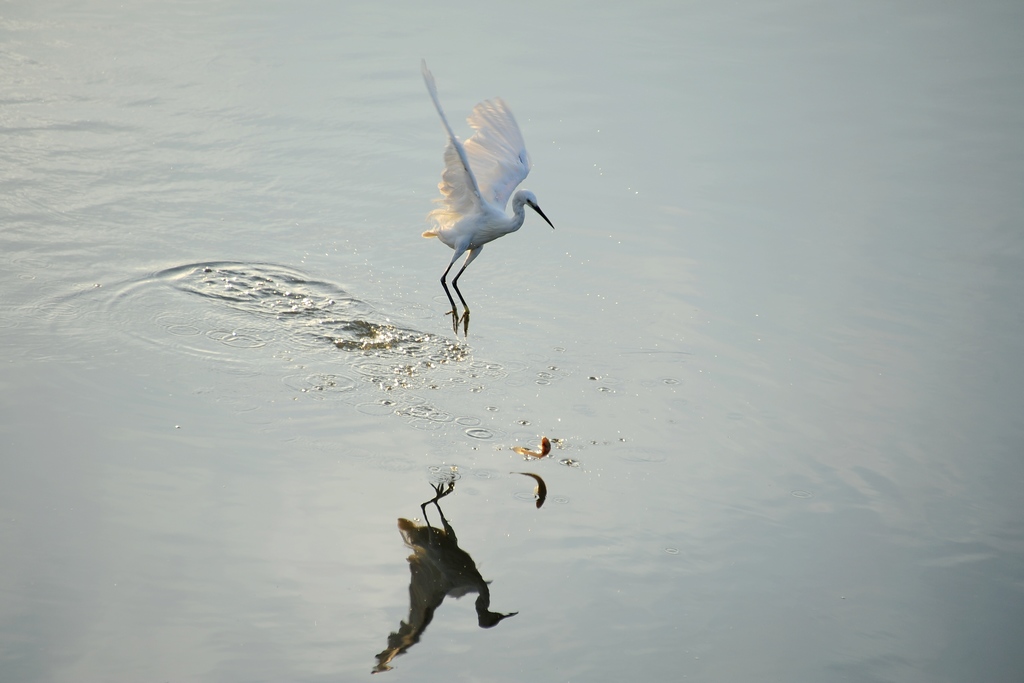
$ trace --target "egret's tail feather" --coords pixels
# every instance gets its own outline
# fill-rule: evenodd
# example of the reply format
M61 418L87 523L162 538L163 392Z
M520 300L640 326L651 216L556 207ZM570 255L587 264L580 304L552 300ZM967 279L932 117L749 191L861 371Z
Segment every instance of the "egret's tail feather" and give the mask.
M435 230L429 230L422 233L422 237L427 238L437 237L439 234L439 232Z

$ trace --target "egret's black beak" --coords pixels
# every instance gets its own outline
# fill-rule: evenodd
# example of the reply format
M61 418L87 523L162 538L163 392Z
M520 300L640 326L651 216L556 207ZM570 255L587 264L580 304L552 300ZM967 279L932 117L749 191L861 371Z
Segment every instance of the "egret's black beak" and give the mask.
M531 208L533 208L554 230L554 226L537 204L530 203Z

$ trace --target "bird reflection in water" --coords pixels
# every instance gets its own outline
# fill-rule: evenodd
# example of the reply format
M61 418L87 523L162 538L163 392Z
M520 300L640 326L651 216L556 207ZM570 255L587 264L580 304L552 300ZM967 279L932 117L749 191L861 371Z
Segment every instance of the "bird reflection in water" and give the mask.
M435 496L421 505L425 524L421 527L404 518L398 519L398 526L405 543L414 551L408 558L411 574L409 615L401 622L399 630L389 635L387 648L376 656L378 662L372 673L390 670L391 661L417 643L432 620L436 610L447 596L460 597L468 593L478 593L475 605L480 628L490 628L517 612L505 614L489 611L490 595L488 583L483 579L470 555L459 547L455 531L445 517L438 501L454 491L454 482L434 485ZM443 529L430 526L426 509L431 503L435 506L440 516Z

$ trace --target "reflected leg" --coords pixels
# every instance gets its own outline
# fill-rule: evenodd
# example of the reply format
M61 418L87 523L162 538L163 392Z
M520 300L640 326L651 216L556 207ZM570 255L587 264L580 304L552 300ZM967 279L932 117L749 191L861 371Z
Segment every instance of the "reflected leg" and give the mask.
M421 510L423 514L425 522L429 525L426 515L426 507L432 503L438 507L438 511L440 511L438 500L450 494L454 490L455 482L451 481L447 483L447 488L443 483L431 485L435 491L435 496L431 499L426 501L421 504Z

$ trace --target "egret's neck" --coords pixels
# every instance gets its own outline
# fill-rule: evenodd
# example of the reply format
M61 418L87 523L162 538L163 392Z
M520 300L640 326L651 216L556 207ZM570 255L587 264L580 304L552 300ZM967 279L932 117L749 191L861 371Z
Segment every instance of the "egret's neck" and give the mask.
M509 220L507 227L507 233L514 232L521 228L525 220L525 199L517 194L513 199L512 205L513 211L513 215Z

